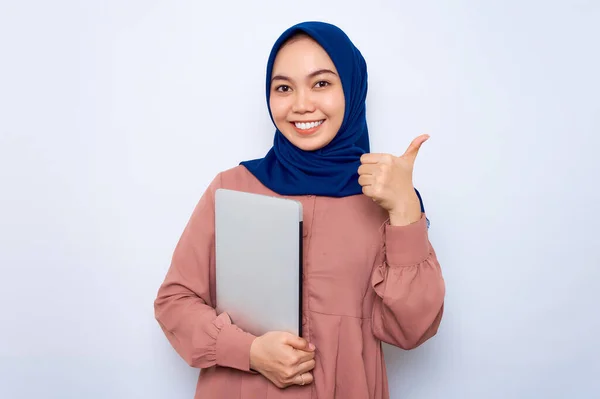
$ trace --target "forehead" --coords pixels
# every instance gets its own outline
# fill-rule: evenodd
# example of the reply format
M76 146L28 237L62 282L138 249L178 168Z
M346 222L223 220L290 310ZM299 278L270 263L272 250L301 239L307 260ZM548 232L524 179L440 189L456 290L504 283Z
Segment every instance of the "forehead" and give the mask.
M323 68L330 69L335 71L335 67L333 62L325 50L315 40L304 34L300 34L293 37L282 45L275 58L273 66L273 71L285 72L284 70L296 71L309 70L319 69Z

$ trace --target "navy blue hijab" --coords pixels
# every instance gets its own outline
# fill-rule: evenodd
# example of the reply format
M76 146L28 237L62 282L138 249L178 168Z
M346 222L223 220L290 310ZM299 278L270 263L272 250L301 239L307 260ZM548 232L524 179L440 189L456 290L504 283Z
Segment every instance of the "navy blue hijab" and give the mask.
M362 193L362 189L358 182L358 170L361 155L370 151L366 117L367 73L366 63L362 55L342 30L331 24L320 22L304 22L287 29L275 42L268 60L266 82L266 97L268 106L271 89L272 70L276 55L283 44L294 35L300 33L305 33L322 46L332 60L341 79L345 100L345 109L344 118L338 133L328 145L316 151L305 151L295 147L277 128L275 135L273 146L264 158L241 162L256 178L273 191L281 195L315 195L337 197L343 197ZM273 118L269 108L269 113L273 122Z
M367 69L365 60L360 52L342 30L334 25L322 22L304 22L288 28L276 41L269 56L266 73L266 98L271 120L274 122L269 105L273 64L277 54L283 44L294 35L301 33L307 34L325 50L333 62L341 79L345 101L344 119L338 132L332 141L324 147L315 151L303 151L293 144L276 128L273 146L264 158L241 162L262 184L280 195L314 195L334 197L345 197L362 193L362 188L358 182L358 171L361 155L370 151L368 129L366 119ZM422 211L424 211L420 195L417 190Z

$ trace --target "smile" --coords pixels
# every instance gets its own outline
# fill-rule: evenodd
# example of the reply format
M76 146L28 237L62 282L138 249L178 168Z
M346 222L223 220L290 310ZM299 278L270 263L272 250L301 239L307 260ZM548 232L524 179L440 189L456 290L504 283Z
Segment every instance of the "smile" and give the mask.
M304 136L311 135L320 129L321 125L323 124L325 120L319 120L321 121L301 122L293 122L291 123L299 134L304 135Z
M297 129L306 130L314 128L321 125L324 121L325 120L319 120L321 121L307 122L294 122L294 124Z

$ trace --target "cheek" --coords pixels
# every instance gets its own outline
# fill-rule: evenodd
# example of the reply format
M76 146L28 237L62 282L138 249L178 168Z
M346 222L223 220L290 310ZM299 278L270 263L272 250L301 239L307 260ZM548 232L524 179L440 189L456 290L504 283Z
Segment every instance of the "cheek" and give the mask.
M287 110L288 108L284 99L275 98L271 98L270 103L270 108L273 118L277 121L285 120L287 116Z
M337 93L333 93L329 96L325 100L323 104L324 110L330 118L335 119L342 119L345 111L345 104L343 94Z

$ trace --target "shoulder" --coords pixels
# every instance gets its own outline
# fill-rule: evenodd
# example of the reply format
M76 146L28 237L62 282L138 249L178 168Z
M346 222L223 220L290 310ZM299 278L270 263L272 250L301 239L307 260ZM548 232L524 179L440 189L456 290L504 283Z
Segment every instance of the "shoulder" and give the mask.
M266 194L269 194L269 190L245 167L242 165L237 165L237 166L224 170L216 175L210 185L211 190L214 191L220 188L232 190L242 191Z
M242 185L253 178L249 171L242 165L237 165L237 166L227 169L221 172L217 176L217 178L220 182L222 188L234 189L241 184Z

